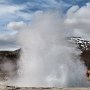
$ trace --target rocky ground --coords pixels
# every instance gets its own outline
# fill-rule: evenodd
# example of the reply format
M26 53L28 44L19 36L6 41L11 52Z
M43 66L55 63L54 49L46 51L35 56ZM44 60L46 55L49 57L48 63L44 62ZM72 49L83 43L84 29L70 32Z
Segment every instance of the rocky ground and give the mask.
M80 37L73 37L72 36L71 41L77 45L77 47L75 47L81 50L81 55L80 53L81 62L82 60L85 64L88 70L90 70L90 41L88 41L84 39L83 39Z
M77 48L81 50L80 59L85 65L87 68L87 70L86 75L89 81L90 81L90 41L88 41L84 39L83 39L80 37L71 37L73 38L69 38L69 40L77 45L76 49Z
M19 50L11 51L0 51L0 80L6 80L10 77L14 77L17 73L18 65L17 63L20 57L20 53L21 49L17 49Z
M90 90L90 88L62 88L50 87L20 87L10 86L0 85L0 90Z

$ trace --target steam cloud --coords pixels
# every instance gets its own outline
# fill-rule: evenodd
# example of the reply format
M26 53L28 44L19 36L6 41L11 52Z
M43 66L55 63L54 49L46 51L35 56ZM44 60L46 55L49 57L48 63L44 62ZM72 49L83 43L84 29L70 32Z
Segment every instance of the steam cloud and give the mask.
M16 84L14 81L14 84L21 86L50 86L55 87L53 86L60 87L75 87L88 86L90 85L85 76L86 70L86 69L83 63L81 62L80 61L78 56L80 53L80 51L78 50L73 46L68 43L65 37L66 37L69 35L77 35L86 36L84 35L83 35L81 29L82 25L83 25L81 21L78 21L79 24L76 28L77 22L74 21L77 21L78 13L81 15L82 7L79 11L77 6L71 8L67 13L66 19L61 19L61 18L57 12L51 13L53 12L41 13L37 13L32 20L32 21L31 25L26 25L26 23L24 27L22 24L23 29L19 30L21 29L19 28L18 42L21 46L22 50L22 54L20 62L19 61L20 68L18 72L19 73L19 77L16 81ZM70 15L74 15L74 20L73 22L73 18L70 18ZM88 6L88 4L85 8L84 6L84 10L87 10ZM76 14L75 12L76 10ZM84 24L84 21L83 22Z

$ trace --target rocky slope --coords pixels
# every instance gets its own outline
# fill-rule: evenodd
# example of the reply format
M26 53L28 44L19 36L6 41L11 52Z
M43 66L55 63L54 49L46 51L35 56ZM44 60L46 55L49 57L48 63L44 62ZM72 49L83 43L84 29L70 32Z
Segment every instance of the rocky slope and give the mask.
M18 65L17 63L20 57L20 53L21 49L17 49L19 50L11 51L0 51L0 80L6 80L10 77L14 77L17 73Z
M80 37L73 37L72 36L71 41L76 44L78 49L82 50L81 51L80 57L81 59L85 64L88 70L90 70L90 41L85 40Z
M82 62L83 61L87 68L86 77L87 75L89 82L90 80L90 41L88 41L84 39L83 39L80 37L73 37L68 39L72 40L70 41L76 44L78 49L82 50L81 51L81 52L80 56Z

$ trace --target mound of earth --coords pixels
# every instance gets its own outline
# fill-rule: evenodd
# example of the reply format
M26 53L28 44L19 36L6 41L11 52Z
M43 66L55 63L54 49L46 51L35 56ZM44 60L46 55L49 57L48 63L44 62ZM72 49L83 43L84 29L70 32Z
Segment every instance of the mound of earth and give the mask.
M77 44L77 48L81 50L81 54L80 55L81 61L83 61L87 68L87 70L86 74L88 78L89 81L90 79L90 41L85 40L80 37L73 37L69 39L74 43Z
M6 80L10 77L12 77L16 76L18 67L18 64L17 63L20 57L20 53L21 49L17 49L19 50L11 51L7 51L3 50L5 51L0 51L0 80Z

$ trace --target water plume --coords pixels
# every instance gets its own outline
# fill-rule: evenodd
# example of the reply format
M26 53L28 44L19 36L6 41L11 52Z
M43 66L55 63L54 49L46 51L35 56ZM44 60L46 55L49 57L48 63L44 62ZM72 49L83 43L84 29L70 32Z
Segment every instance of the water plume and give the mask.
M43 13L37 13L32 20L31 24L24 27L24 25L22 30L19 30L18 38L18 42L21 46L22 50L21 59L19 63L20 67L18 71L19 75L19 77L16 81L16 83L14 82L15 85L22 86L28 86L35 87L33 86L40 87L44 86L57 87L74 87L89 86L88 82L85 76L86 70L86 68L82 62L81 63L78 56L80 53L80 51L78 50L73 46L68 43L66 39L67 33L70 33L70 31L66 29L64 22L64 20L60 17L59 13L55 12L54 13L50 12L45 13L41 12Z

